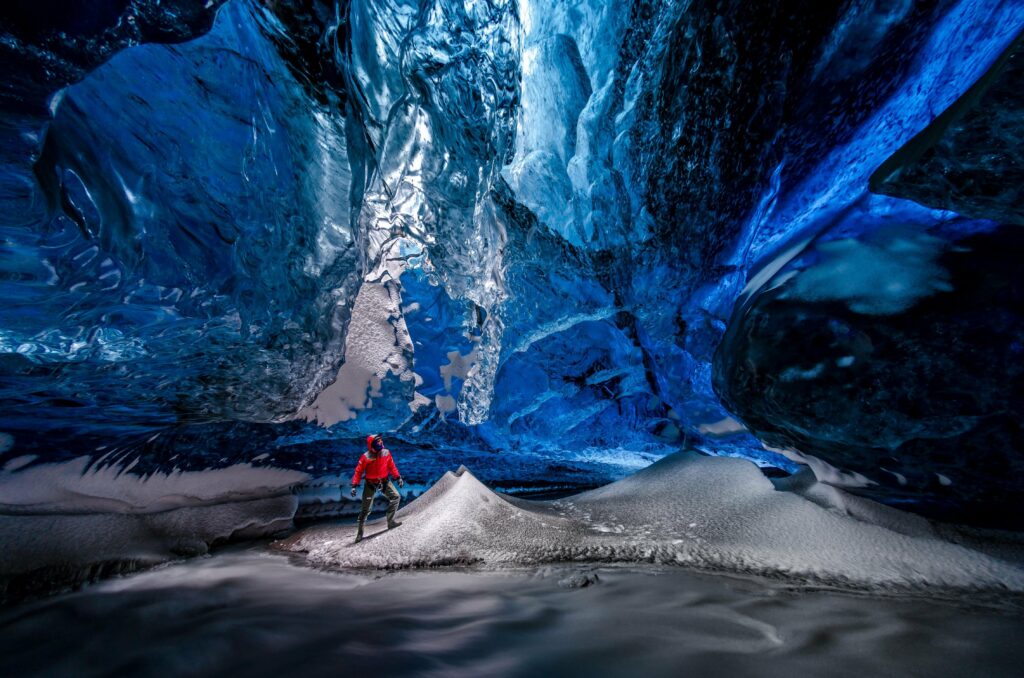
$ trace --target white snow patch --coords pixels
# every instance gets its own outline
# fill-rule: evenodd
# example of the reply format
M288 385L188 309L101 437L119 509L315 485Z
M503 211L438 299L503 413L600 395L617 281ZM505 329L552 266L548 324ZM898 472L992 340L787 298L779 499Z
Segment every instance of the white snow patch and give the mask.
M795 493L824 508L872 524L881 526L898 533L916 537L934 537L938 534L927 519L845 492L831 485L817 481L810 469L805 469L789 477L772 481L777 489Z
M828 242L817 246L822 260L795 276L784 295L809 301L845 301L852 311L864 314L887 315L902 312L933 293L952 290L948 271L937 261L946 243L941 239L925 234L892 229L877 234L870 240L845 239Z
M727 416L717 421L709 423L701 423L697 430L703 435L718 437L722 437L741 432L747 431L746 427L741 423L732 417Z
M399 308L400 294L392 283L363 282L356 297L346 340L345 359L334 382L322 391L311 405L299 411L297 417L329 427L337 423L356 419L359 411L372 407L372 397L381 395L379 391L382 380L391 372L404 381L415 381L411 363L413 347L404 318Z
M794 492L778 491L753 464L739 459L702 457L678 452L628 478L598 489L555 502L533 502L510 498L491 491L464 469L446 474L421 497L399 511L402 528L385 532L380 520L369 525L370 539L354 545L354 526L320 526L306 529L276 544L280 549L307 553L310 562L319 566L393 568L466 563L521 564L561 561L654 562L737 572L778 575L797 580L845 587L905 590L934 587L1024 590L1024 571L1015 565L929 535L918 518L880 507L827 487L813 502ZM854 507L848 511L839 510L840 500Z
M447 357L449 361L447 364L440 366L439 372L443 379L447 391L451 392L452 388L452 376L457 377L464 381L469 377L472 371L476 366L479 359L476 347L470 353L463 355L457 350L448 352Z
M818 481L837 487L849 487L858 488L878 484L859 473L839 470L827 462L812 455L805 454L791 448L775 448L761 444L767 450L780 454L790 460L808 466Z
M456 401L453 396L445 394L436 394L434 401L437 408L442 414L445 414L456 411L457 407Z

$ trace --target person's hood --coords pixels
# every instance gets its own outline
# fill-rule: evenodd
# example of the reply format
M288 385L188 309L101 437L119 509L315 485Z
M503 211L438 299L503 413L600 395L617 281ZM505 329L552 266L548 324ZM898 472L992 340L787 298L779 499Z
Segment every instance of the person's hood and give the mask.
M383 447L379 453L373 449L373 441L377 436L377 434L367 435L367 451L366 453L369 458L374 459L386 456L389 454L389 450Z

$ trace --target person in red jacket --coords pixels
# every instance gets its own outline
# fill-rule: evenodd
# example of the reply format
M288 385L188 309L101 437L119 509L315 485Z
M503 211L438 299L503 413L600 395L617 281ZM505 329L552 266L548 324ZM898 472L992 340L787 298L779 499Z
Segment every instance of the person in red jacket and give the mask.
M355 542L362 541L365 521L370 512L373 500L377 491L381 491L389 502L386 515L388 530L397 527L402 524L393 520L401 499L398 492L390 481L389 476L394 478L400 487L404 487L404 482L396 466L390 451L384 447L383 440L380 435L367 436L367 451L360 458L351 481L351 497L356 497L358 483L366 476L362 496L362 505L358 520L358 527Z

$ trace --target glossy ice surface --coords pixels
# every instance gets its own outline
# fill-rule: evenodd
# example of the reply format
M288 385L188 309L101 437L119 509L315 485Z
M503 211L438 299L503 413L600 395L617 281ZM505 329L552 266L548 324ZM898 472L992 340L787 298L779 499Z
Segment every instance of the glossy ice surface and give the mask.
M944 518L1007 526L1021 502L1020 472L1020 285L1003 277L1005 253L1018 248L1019 190L998 189L1019 171L1019 99L1012 88L1024 7L1017 1L799 3L515 0L132 2L15 4L0 13L0 57L11 75L0 89L0 420L4 462L33 455L35 464L91 457L135 473L197 471L253 461L321 474L338 473L356 459L359 435L382 430L427 456L486 451L476 472L508 482L586 483L590 467L573 466L580 449L610 449L629 468L683 446L793 471L808 454L861 477L871 496ZM439 477L427 463L408 472L421 483ZM955 167L955 191L934 175ZM964 270L993 271L981 285ZM991 156L1000 138L1010 151Z

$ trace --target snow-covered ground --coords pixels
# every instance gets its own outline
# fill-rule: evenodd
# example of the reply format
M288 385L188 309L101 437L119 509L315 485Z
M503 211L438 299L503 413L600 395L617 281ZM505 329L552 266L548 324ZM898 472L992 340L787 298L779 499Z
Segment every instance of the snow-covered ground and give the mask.
M565 561L678 564L694 568L785 577L789 580L858 589L893 590L963 590L1024 591L1024 570L1017 563L944 540L928 522L818 484L790 481L777 487L750 462L678 453L616 483L554 502L531 502L494 493L465 469L444 475L434 486L399 512L402 527L386 532L381 521L369 525L370 538L355 545L353 525L316 525L277 542L282 550L306 553L309 563L328 568L394 568L456 564L518 565Z
M632 676L636 675L823 676L1017 676L1024 661L1024 575L1012 550L979 550L947 541L941 528L799 475L772 483L751 462L679 453L609 486L551 502L528 501L494 493L465 469L447 474L399 513L404 525L387 532L379 520L355 546L353 524L317 524L272 544L250 542L33 602L0 609L0 675L206 675ZM265 496L202 491L204 481L156 479L149 491L131 485L115 496L121 512L7 516L0 520L35 526L34 538L4 541L23 551L67 543L66 563L90 554L135 552L159 561L172 547L185 550L191 537L202 551L214 534L231 534L248 520L258 532L274 526L254 519L252 507L269 500L283 516L296 509L293 478L238 468L222 480L250 475ZM23 498L22 507L55 508L52 489ZM38 479L68 489L60 469L41 466ZM28 556L5 552L0 560L15 562ZM146 503L165 507L154 513L138 508ZM103 501L116 499L106 482Z
M431 486L405 488L407 502L398 515L404 526L387 532L380 520L370 524L366 541L353 545L353 524L317 523L276 543L278 549L305 553L306 561L319 567L389 569L460 564L517 565L568 562L673 564L696 569L758 574L851 589L1024 591L1024 558L1013 550L958 538L954 544L946 532L919 517L888 508L815 481L807 473L772 482L748 461L677 453L610 485L555 501L529 501L493 492L465 469L447 473ZM336 501L342 477L310 482L305 474L268 467L237 466L223 469L138 476L124 468L73 462L9 468L0 473L0 596L9 600L184 556L206 553L210 545L234 539L269 535L290 527L301 501L314 508L328 491L328 506L357 504Z

